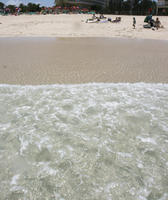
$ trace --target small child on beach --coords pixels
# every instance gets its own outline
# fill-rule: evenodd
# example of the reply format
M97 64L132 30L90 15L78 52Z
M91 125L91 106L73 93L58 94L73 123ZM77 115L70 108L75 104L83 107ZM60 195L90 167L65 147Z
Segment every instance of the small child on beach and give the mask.
M156 18L155 24L157 31L159 27L160 29L161 25L161 21L160 23L159 18Z
M135 17L133 17L133 27L135 30L136 21Z

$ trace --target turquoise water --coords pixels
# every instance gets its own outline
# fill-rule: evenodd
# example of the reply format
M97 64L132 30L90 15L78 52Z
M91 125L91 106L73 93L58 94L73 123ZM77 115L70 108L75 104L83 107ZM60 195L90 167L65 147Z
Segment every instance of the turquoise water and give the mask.
M136 84L102 84L68 85L28 86L22 86L0 85L0 196L1 200L67 200L71 199L76 200L168 200L168 84L150 84L138 83Z

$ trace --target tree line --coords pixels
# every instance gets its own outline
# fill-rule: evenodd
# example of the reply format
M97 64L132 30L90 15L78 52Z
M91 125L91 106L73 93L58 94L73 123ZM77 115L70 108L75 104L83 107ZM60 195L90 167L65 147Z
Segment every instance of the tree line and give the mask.
M140 15L153 14L156 12L156 8L157 6L155 1L151 0L110 0L109 5L108 7L104 8L101 7L97 5L92 5L90 8L90 9L100 13L119 14L127 14ZM20 11L20 12L24 13L33 12L40 12L45 7L40 7L40 4L29 3L26 5L25 5L21 3L18 7ZM15 13L17 8L16 7L15 5L9 5L5 6L5 4L1 2L0 3L0 11L5 10L5 9L10 10L10 13ZM62 7L67 6L67 7L71 5L68 5L67 0L55 0L55 4Z
M9 13L15 13L17 9L20 9L20 12L26 13L31 12L39 12L44 8L39 6L41 5L39 4L29 3L26 5L22 4L22 3L17 7L14 5L9 5L5 6L5 4L1 2L0 3L0 9L1 11L8 10L11 12Z

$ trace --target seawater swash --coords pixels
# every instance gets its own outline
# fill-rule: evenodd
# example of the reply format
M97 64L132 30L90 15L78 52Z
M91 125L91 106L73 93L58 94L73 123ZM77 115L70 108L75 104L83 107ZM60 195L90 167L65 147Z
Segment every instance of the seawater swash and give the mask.
M129 200L143 200L156 199L164 200L168 199L168 95L168 84L147 84L143 83L129 84L106 84L100 83L98 84L23 86L0 85L0 178L1 182L0 187L0 196L2 200L9 199L22 199L26 200L33 199L85 200L108 200L112 199Z

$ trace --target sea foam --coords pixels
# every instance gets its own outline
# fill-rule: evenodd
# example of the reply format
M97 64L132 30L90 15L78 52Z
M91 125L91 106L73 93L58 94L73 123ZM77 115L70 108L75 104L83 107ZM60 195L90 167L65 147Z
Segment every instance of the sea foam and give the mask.
M16 200L21 199L25 200L50 199L67 200L71 199L76 200L108 200L112 199L129 200L168 200L168 141L168 84L147 84L143 83L129 84L99 84L63 85L29 86L22 86L0 85L0 196L2 200L9 199Z

